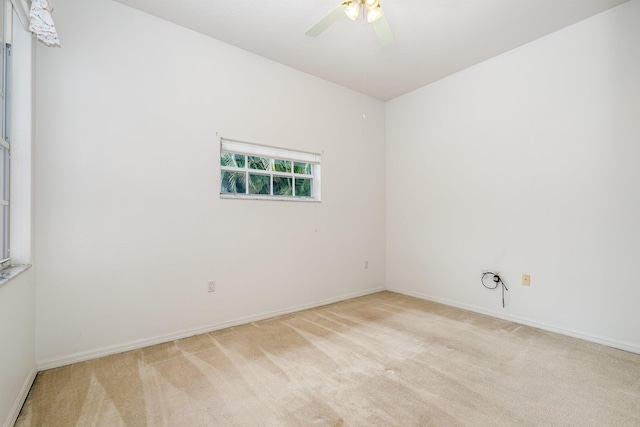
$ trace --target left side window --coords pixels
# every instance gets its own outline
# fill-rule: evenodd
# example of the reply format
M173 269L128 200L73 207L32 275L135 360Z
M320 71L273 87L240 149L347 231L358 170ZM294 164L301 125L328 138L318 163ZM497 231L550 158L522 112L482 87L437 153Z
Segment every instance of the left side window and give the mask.
M10 256L9 239L10 203L9 190L10 164L10 118L11 72L11 45L7 42L10 38L6 36L5 31L11 31L11 14L7 12L7 0L0 0L0 23L1 27L0 32L0 270L10 266L11 262Z

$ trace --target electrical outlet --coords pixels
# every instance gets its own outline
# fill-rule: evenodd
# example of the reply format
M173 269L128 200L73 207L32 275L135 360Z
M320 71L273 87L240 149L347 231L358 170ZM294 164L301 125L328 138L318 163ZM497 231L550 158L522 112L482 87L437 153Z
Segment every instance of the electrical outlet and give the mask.
M364 266L365 269L368 269L369 266L368 261L365 261Z
M523 274L522 277L522 285L529 286L530 286L530 275L528 274Z
M208 283L208 292L215 292L216 288L216 285L214 280L209 280Z

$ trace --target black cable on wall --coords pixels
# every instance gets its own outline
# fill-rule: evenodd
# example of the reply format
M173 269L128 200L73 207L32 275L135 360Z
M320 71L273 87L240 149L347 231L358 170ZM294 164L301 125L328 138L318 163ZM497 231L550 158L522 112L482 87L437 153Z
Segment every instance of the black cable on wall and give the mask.
M481 281L482 285L486 288L492 290L497 288L500 283L502 286L502 301L503 309L505 306L504 294L505 290L508 291L508 289L506 285L502 279L497 273L489 272L485 272L482 274ZM491 275L493 278L494 286L487 286L484 281L486 275Z

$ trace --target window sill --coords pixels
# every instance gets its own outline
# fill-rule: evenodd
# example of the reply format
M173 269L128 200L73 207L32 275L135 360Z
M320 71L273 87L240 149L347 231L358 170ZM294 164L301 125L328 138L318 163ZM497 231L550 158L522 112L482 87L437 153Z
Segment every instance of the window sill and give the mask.
M13 278L19 275L26 270L31 267L31 264L26 264L22 265L14 265L4 270L0 271L0 286L4 285L7 282Z
M315 199L311 197L298 197L274 196L266 195L262 196L258 195L251 195L228 193L220 193L220 199L233 199L256 200L268 200L277 201L300 202L320 202L320 200Z

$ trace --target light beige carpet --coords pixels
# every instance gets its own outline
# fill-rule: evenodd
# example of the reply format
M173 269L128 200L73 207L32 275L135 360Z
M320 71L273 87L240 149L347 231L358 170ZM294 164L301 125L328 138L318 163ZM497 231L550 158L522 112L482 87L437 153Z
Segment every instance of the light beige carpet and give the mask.
M17 426L380 426L515 426L519 425L640 426L640 355L630 353L394 293L384 292L259 322L54 369L39 373L17 422Z

